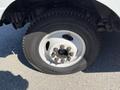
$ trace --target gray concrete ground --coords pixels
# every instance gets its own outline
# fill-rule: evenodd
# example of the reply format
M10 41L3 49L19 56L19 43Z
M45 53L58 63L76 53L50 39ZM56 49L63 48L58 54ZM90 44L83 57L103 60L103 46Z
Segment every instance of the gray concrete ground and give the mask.
M22 36L24 35L25 31L27 28L27 26L21 29L22 30L15 31L12 26L12 25L5 25L1 27L0 28L0 90L120 90L120 38L120 33L114 33L104 34L104 40L102 44L105 46L102 48L100 55L97 60L89 69L84 72L79 72L74 74L68 75L50 75L41 73L32 69L30 65L29 65L24 57L21 46Z

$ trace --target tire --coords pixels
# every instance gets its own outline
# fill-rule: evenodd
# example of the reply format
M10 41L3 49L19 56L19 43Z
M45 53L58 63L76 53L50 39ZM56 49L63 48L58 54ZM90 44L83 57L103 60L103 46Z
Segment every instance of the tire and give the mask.
M45 73L52 74L69 74L80 71L84 70L93 63L98 55L99 51L99 46L100 46L98 38L96 34L96 25L93 19L93 16L92 18L90 17L88 18L86 14L82 13L81 12L81 11L65 9L55 9L48 11L34 21L33 22L30 27L26 36L24 37L23 42L23 50L25 55L27 59L30 63L32 65L38 70ZM77 34L82 37L82 38L85 42L86 47L86 51L83 59L78 62L77 63L73 65L68 67L64 67L60 68L61 67L55 67L48 64L44 62L39 54L38 48L41 41L44 37L50 33L59 30L68 30Z

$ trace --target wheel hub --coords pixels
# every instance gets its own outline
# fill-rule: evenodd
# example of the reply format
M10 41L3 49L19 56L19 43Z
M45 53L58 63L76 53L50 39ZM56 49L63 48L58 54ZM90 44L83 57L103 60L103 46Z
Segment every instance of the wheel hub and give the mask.
M68 56L68 51L65 49L59 49L58 52L59 55L62 56Z
M74 54L75 53L71 51L71 47L64 48L66 47L64 45L60 45L60 48L54 48L52 53L51 56L52 60L56 63L55 64L65 63L65 61L70 61ZM60 63L59 61L60 59Z

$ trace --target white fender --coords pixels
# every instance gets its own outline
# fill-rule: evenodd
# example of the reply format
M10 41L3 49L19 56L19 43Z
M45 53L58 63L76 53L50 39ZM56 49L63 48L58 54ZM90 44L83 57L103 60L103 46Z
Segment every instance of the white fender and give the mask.
M0 20L4 12L11 3L15 1L16 0L0 0Z
M120 17L120 0L95 0L103 4L108 7L112 10Z

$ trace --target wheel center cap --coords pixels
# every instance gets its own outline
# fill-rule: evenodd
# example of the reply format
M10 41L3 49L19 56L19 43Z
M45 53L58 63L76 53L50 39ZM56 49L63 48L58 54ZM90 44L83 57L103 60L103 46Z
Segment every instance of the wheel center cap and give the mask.
M59 55L64 56L62 55L67 56L68 56L68 51L65 49L59 49L58 52Z

